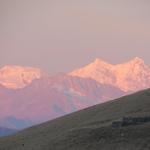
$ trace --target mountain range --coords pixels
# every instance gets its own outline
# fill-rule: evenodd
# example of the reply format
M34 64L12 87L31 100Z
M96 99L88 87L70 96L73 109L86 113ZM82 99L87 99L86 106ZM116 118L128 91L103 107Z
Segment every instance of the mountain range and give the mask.
M99 82L99 83L111 85L116 87L126 92L142 90L150 87L150 70L149 66L147 66L141 58L140 58L137 57L133 59L125 63L121 64L113 65L106 62L102 60L98 59L97 59L92 63L80 69L75 70L70 73L70 75L86 78L90 78L89 77Z
M20 66L11 66L11 65L3 67L0 71L0 126L2 126L19 130L30 126L36 124L56 118L85 108L91 106L111 100L133 92L148 88L150 87L150 68L146 65L142 59L136 57L128 62L121 64L113 65L99 59L97 59L90 64L80 69L76 69L68 73L60 74L53 76L47 75L49 74L37 68L26 67Z

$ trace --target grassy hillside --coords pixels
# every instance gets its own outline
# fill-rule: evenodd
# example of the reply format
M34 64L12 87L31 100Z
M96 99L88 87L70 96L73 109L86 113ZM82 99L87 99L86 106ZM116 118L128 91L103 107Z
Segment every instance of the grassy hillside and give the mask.
M111 122L121 119L122 117L129 116L137 117L141 116L150 116L150 90L148 89L140 92L111 101L103 104L94 106L72 114L54 120L37 126L32 127L21 132L13 136L1 138L0 141L0 150L54 150L108 150L113 150L111 149L120 150L150 150L150 123L145 123L141 125L132 125L127 127L115 128L111 128Z

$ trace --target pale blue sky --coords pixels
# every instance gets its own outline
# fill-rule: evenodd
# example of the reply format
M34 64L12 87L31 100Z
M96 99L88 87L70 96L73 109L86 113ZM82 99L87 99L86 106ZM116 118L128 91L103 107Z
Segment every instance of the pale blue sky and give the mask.
M101 58L112 63L118 63L123 62L137 56L143 58L146 63L150 65L150 61L149 57L150 51L150 0L0 0L0 66L3 66L7 64L11 64L38 67L43 69L53 74L57 72L69 71L73 69L87 64L95 58Z

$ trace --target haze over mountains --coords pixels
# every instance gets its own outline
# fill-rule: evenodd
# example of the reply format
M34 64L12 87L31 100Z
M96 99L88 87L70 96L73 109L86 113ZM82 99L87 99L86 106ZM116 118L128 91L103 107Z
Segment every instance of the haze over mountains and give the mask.
M57 117L97 104L102 103L115 98L120 97L126 94L150 87L150 68L146 65L145 65L143 60L139 58L136 58L126 63L116 65L112 65L101 60L97 59L89 65L83 68L75 70L70 73L56 75L51 77L48 74L41 70L36 68L16 66L7 66L3 67L0 71L0 84L1 82L0 91L0 126L11 128L21 129L32 125L56 118Z
M13 129L6 128L4 127L0 127L0 137L9 135L13 134L17 132L17 130Z

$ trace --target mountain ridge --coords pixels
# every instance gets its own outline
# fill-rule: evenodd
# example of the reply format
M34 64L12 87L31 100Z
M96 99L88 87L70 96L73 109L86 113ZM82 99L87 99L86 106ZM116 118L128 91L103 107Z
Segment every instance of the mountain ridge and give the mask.
M22 88L29 84L35 79L39 79L39 78L47 76L47 74L43 71L40 69L31 67L27 67L12 65L7 65L3 67L0 70L0 84L1 84L6 87L8 88L17 89Z
M69 73L69 75L81 77L86 78L90 77L91 78L99 82L100 83L113 85L118 88L126 92L132 92L148 88L150 87L150 69L144 62L141 58L135 57L135 58L127 62L120 64L114 64L116 65L110 64L100 59L96 59L95 61L88 65L84 67L73 71Z
M132 92L148 88L150 87L150 67L147 66L144 62L144 60L138 57L135 57L135 58L123 63L119 64L111 64L101 59L97 58L91 63L88 65L79 69L76 69L66 74L73 76L76 76L86 78L91 78L97 81L102 84L109 84L118 88L126 92ZM8 65L3 67L0 69L0 84L1 84L8 88L18 89L26 86L31 83L34 79L44 78L50 76L48 73L38 68L28 67L18 66L12 65Z

